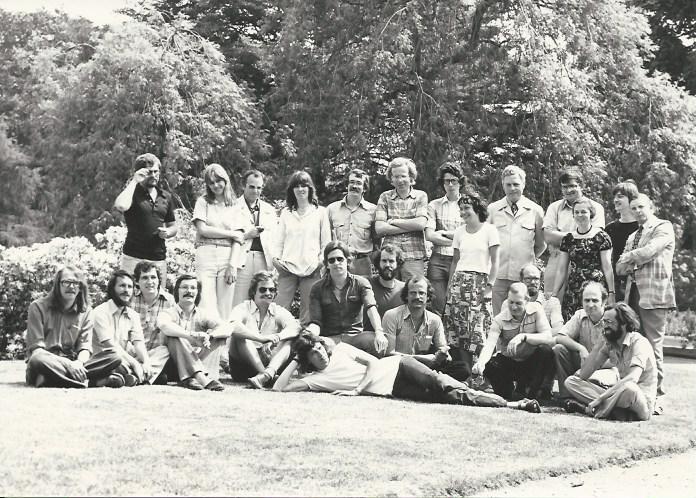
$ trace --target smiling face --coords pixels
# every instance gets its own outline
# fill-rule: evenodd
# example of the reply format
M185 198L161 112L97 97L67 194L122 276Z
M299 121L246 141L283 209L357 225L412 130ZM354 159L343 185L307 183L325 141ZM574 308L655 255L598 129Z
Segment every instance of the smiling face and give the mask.
M522 196L525 186L525 184L521 177L517 174L513 174L504 177L502 181L503 189L506 195L508 202L518 202Z
M308 202L309 198L309 186L303 183L298 185L293 188L293 192L298 202L302 201Z
M586 227L590 225L592 217L592 215L589 207L585 204L577 203L573 208L573 216L576 223L580 227Z
M265 305L266 306L270 305L274 300L277 293L277 288L275 283L272 279L268 279L259 282L256 288L256 291L254 297L254 301L257 306Z
M567 182L561 184L561 188L564 199L571 205L577 201L578 199L582 197L582 189L580 184L575 180L570 180Z
M196 298L198 294L198 290L197 281L194 279L181 280L178 290L178 302L181 307L187 306L191 307L195 305Z
M141 273L138 282L138 286L143 295L153 295L157 293L159 289L159 279L156 268L152 268L149 270Z
M620 192L617 192L613 199L614 208L617 213L621 213L630 210L630 200L627 196Z
M390 178L391 183L396 189L400 193L404 193L409 191L413 182L413 181L409 173L409 168L405 165L400 166L396 166L391 169Z
M218 176L213 176L208 184L209 189L213 193L216 198L222 198L224 194L225 186L226 188L227 183L225 179Z
M474 223L479 220L478 215L470 204L463 203L459 205L460 211L460 216L463 222L467 224Z
M126 305L130 302L133 295L133 291L134 285L132 280L128 277L118 277L115 283L114 290L116 295L121 302L116 304Z

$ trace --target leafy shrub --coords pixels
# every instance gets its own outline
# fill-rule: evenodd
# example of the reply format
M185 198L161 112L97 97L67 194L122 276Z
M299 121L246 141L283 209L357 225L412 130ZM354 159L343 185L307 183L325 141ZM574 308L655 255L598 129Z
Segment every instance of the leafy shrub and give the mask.
M685 346L689 344L696 345L696 312L690 310L686 311L673 313L668 314L666 328L668 334L674 336L682 337L684 345Z
M80 268L85 272L93 305L103 302L109 277L113 270L117 268L122 246L126 235L126 227L116 226L96 236L96 246L83 237L56 238L46 243L39 243L24 247L5 248L0 245L0 359L13 358L22 358L24 354L24 344L21 333L26 329L27 309L32 301L44 295L50 290L55 272L63 265L72 264ZM168 285L171 289L177 274L194 272L194 250L190 216L185 212L178 212L177 219L179 234L167 242L168 252Z
M678 310L682 311L689 310L696 311L696 251L688 250L676 250L673 265L673 274L677 306Z

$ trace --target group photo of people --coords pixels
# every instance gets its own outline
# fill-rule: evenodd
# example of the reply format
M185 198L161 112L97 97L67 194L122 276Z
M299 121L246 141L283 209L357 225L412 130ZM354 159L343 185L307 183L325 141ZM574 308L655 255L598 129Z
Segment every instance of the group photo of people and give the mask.
M658 217L652 200L630 179L614 184L611 199L588 198L581 167L567 168L558 177L562 197L544 208L525 196L525 170L511 164L498 173L505 197L488 203L457 162L446 162L436 171L421 171L409 157L395 157L383 172L392 189L379 193L377 204L365 200L373 181L363 169L348 169L344 197L325 206L320 205L312 175L300 170L288 175L285 202L280 212L262 196L266 179L261 170L247 170L236 180L221 164L208 164L203 171L204 190L195 202L191 219L195 232L195 272L173 275L173 289L167 290L167 241L177 234L174 197L160 182L162 162L150 152L135 158L132 177L113 203L122 214L128 231L119 263L107 283L107 301L93 304L80 261L57 269L50 292L29 305L26 335L26 384L35 387L131 387L141 385L174 385L194 391L223 391L230 382L281 392L314 391L344 396L376 395L423 402L507 408L537 413L550 406L596 418L626 421L647 420L664 410L659 398L666 394L663 347L668 312L676 307L672 271L675 236L672 222ZM419 174L436 175L443 195L433 199L415 187Z

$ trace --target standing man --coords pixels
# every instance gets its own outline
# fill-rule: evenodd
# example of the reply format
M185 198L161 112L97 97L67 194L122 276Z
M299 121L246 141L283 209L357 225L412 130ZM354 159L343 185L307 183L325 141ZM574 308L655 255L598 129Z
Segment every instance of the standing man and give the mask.
M426 277L413 277L407 281L401 293L401 297L404 304L385 313L382 321L385 333L390 338L395 338L394 354L408 355L413 357L430 368L434 368L443 364L447 358L448 346L442 321L438 315L425 309L432 287Z
M247 221L249 227L244 233L244 242L242 248L242 255L243 266L238 270L234 293L233 304L235 306L247 299L250 284L253 276L260 271L273 271L273 255L271 250L274 245L274 239L277 230L278 220L274 206L260 199L264 184L265 176L259 170L248 170L242 176L244 187L243 195L239 197L237 205L241 219Z
M139 315L146 349L152 366L152 375L148 381L152 384L167 384L167 376L164 372L165 366L170 358L170 353L165 336L158 327L158 321L161 313L174 307L175 303L174 297L163 289L160 275L157 266L150 262L142 261L136 265L134 272L134 279L138 290L132 300L131 305Z
M604 344L604 327L603 318L608 296L607 291L603 285L594 281L588 281L583 290L583 308L576 312L555 337L556 344L553 348L556 365L556 376L559 386L559 397L564 404L571 397L565 385L565 380L583 366L592 351L598 346ZM606 387L613 385L618 379L616 370L604 365L602 368L598 368L592 377L595 382Z
M438 181L445 191L445 196L430 202L428 206L428 223L425 230L426 239L433 243L433 248L428 267L428 277L434 290L432 298L432 309L441 316L444 311L445 302L450 270L454 253L452 246L454 232L463 222L461 218L458 202L460 195L460 187L464 178L463 172L459 165L452 163L445 163L439 169Z
M363 277L350 274L347 269L350 262L351 252L347 245L339 241L330 241L324 249L324 264L327 269L326 276L312 286L309 306L310 322L305 328L314 334L332 338L336 342L345 342L373 354L382 355L387 352L388 341L382 329L381 320L377 310L373 292L368 280ZM375 332L365 332L363 328L363 312L364 308Z
M674 230L671 222L657 218L654 214L654 205L648 195L641 194L629 204L639 226L638 230L628 237L624 251L617 262L616 273L620 275L628 275L626 293L630 306L639 314L643 332L653 347L658 372L657 387L658 395L664 395L663 345L667 314L669 310L676 307L672 268L675 240Z
M495 392L508 400L513 392L513 382L517 383L516 391L523 397L529 392L529 397L537 399L545 397L541 390L545 379L549 377L554 369L554 359L552 347L555 342L551 335L550 328L543 310L538 303L529 301L526 286L518 281L510 285L507 301L508 306L493 318L490 331L478 360L471 369L474 375L483 375L488 378ZM499 352L492 358L494 350Z
M26 383L31 386L40 387L84 388L90 386L122 387L124 383L123 376L112 373L121 363L120 357L113 351L104 351L92 356L93 312L89 302L89 295L86 280L82 271L72 266L66 266L56 272L50 293L32 302L28 310L26 343L27 349Z
M577 227L573 217L573 206L579 199L583 198L584 179L580 171L575 169L569 169L562 172L559 178L563 198L550 204L546 212L543 223L544 239L547 244L550 254L544 277L544 289L550 293L554 288L559 263L561 239L568 233L574 231ZM588 200L594 208L595 214L591 221L593 227L605 227L605 215L603 206L592 200ZM564 286L558 295L559 302L563 302Z
M373 263L379 274L369 279L372 287L378 313L380 317L384 317L386 312L403 304L401 297L401 292L404 286L404 282L395 278L403 262L403 253L399 248L390 244L385 244L373 257ZM366 313L363 320L366 330L372 330L370 321Z
M566 410L570 412L585 413L593 417L603 419L610 418L623 421L638 420L648 420L652 415L656 400L657 380L655 357L649 342L638 331L639 321L634 311L625 302L620 302L606 309L603 320L604 330L604 343L594 349L580 370L579 374L570 377L565 381L565 386L572 397L565 405ZM619 381L608 389L590 381L592 374L608 361L618 369Z
M373 240L375 217L377 206L365 200L363 196L369 186L369 177L366 172L360 169L352 169L348 174L348 187L346 196L342 199L329 204L327 208L333 239L343 242L349 246L354 252L353 259L349 268L350 273L368 278L372 277L372 270L370 262L370 256L374 248Z
M158 158L152 154L147 153L137 157L134 164L136 172L125 188L117 197L113 207L124 214L127 230L127 234L119 267L132 275L138 261L149 261L157 265L165 285L167 273L165 240L176 235L177 229L175 223L174 202L170 193L161 189L159 183L161 172L161 164Z
M509 286L518 280L521 268L527 264L532 263L544 252L546 245L544 241L542 228L543 222L543 211L541 207L523 195L526 177L525 171L515 165L509 165L502 171L502 183L505 197L493 203L488 206L488 221L498 229L500 241L498 274L492 290L492 306L494 316L499 314L508 291Z
M117 371L124 377L126 386L132 386L145 383L151 378L153 371L149 356L146 349L139 314L129 306L133 296L134 284L133 277L127 272L123 270L116 270L112 275L107 285L107 301L98 306L94 310L94 327L93 348L95 352L100 353L106 350L115 350L123 362Z
M398 156L389 163L386 174L391 183L396 188L382 193L379 198L375 218L375 229L377 236L383 237L383 244L390 243L401 248L404 254L404 261L401 271L401 279L405 281L414 276L424 276L424 260L426 256L424 232L428 220L427 212L428 200L426 192L412 188L417 178L416 164L410 159Z

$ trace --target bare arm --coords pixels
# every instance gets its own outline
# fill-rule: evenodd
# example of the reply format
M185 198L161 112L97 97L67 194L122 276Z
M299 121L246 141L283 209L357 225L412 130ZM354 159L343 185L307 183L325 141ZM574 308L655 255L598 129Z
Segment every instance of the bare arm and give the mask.
M587 381L595 371L603 366L608 358L608 354L602 344L598 344L590 353L590 355L581 367L579 374L580 378Z
M559 258L557 270L557 275L554 284L554 288L551 295L556 298L562 287L565 283L567 278L568 273L569 259L569 254L566 252L561 252Z
M615 297L614 274L611 262L612 253L612 249L608 249L600 252L600 259L602 270L604 274L607 284L607 289L609 294L608 304L613 305L615 301Z
M297 369L299 365L297 361L293 359L290 362L280 375L274 384L272 390L280 392L300 392L309 390L309 386L304 382L297 379L290 382L290 379Z

